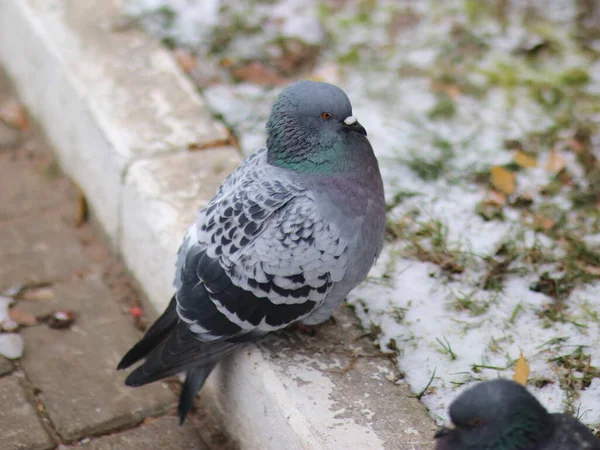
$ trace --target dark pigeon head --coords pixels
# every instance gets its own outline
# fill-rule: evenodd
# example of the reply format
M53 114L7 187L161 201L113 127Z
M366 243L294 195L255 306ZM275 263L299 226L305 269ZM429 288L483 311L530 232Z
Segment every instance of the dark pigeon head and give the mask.
M286 88L278 97L273 107L267 125L267 137L268 163L300 171L324 171L341 169L351 153L364 149L372 153L372 149L366 138L367 133L353 115L351 104L346 94L339 88L331 84L311 81L299 81Z
M449 414L455 429L443 428L436 433L437 450L479 450L483 449L514 450L530 449L535 444L547 438L552 417L539 402L522 385L510 380L498 379L479 383L464 392L451 404Z

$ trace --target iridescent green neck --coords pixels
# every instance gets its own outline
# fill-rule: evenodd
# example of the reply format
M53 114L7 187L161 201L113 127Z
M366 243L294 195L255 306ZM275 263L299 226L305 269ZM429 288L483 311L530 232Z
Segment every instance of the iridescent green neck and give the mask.
M312 173L324 175L331 175L352 172L360 167L360 162L354 153L343 149L343 143L339 142L334 145L324 148L321 146L317 152L313 149L306 151L288 152L290 151L280 152L269 149L268 158L269 164L303 173ZM318 148L319 144L316 144L314 148Z
M267 145L268 153L267 160L269 164L303 173L311 173L325 175L345 174L359 171L364 165L369 165L374 157L368 141L347 142L348 135L325 130L317 133L312 130L306 130L302 125L295 122L291 117L280 117L275 125L271 119L267 125L268 132Z

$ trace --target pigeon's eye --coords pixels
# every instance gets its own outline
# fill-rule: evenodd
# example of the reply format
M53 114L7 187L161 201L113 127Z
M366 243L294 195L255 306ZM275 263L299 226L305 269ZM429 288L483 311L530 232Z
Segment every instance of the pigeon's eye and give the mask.
M479 418L474 418L470 420L469 419L468 425L471 427L479 427L483 425L483 420Z
M326 112L322 112L321 115L322 118L326 120L330 119L333 116L330 113Z

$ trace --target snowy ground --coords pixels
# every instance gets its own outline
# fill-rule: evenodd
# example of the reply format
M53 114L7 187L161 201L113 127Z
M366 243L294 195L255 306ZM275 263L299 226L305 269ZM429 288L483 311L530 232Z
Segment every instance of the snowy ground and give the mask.
M384 350L397 353L399 367L410 386L440 423L447 420L447 405L467 385L476 380L510 376L521 350L532 369L528 385L551 411L570 411L591 427L600 425L600 84L600 32L592 25L600 22L600 7L593 11L593 1L559 0L499 1L295 0L238 2L233 0L128 0L126 7L131 15L143 16L142 23L176 49L178 57L214 110L232 129L246 154L263 145L265 121L278 90L295 77L312 77L341 85L351 97L356 115L368 131L384 172L389 210L388 240L385 251L370 279L349 298L366 328L372 331Z

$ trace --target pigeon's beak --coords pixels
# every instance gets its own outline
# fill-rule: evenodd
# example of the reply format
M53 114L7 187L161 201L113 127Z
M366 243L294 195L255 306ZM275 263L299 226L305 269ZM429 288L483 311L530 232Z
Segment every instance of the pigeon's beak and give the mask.
M367 132L365 128L357 121L356 117L352 116L348 116L344 121L345 125L349 127L352 130L364 136L367 136Z
M434 439L438 439L443 437L449 434L453 431L453 429L445 427L441 427L435 432Z

